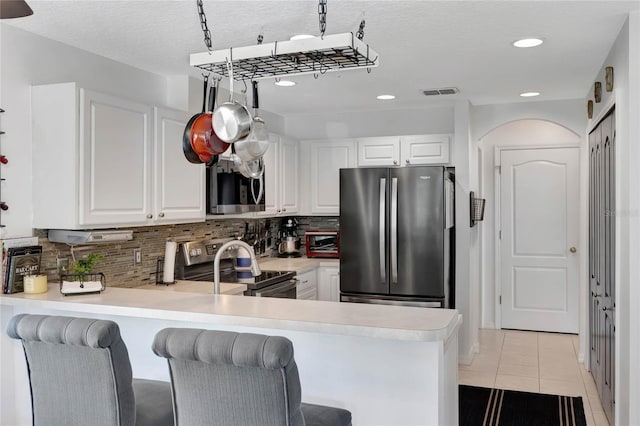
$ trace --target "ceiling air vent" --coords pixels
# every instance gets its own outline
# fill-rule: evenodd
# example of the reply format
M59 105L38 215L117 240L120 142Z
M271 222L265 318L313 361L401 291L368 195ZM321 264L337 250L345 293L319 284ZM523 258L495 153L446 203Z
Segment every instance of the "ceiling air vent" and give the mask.
M458 89L454 87L449 87L451 88L429 89L422 90L422 93L426 96L446 95L450 95L458 93L459 91Z

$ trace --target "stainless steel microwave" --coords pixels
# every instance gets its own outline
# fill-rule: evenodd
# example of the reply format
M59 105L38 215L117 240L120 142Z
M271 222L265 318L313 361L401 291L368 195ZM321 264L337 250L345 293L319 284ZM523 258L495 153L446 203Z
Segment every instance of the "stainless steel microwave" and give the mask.
M236 167L231 160L220 159L217 163L212 166L206 168L206 190L207 214L234 214L250 212L265 211L264 179L264 175L258 179L247 178L237 171Z

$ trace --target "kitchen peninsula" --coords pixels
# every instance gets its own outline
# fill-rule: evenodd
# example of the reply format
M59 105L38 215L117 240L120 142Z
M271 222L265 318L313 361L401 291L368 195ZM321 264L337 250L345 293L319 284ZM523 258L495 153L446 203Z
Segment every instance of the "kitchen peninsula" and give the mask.
M108 288L101 294L63 297L52 284L47 293L6 295L0 297L2 330L0 367L3 379L0 394L0 424L30 424L30 402L26 368L21 347L4 334L9 318L20 313L35 313L112 319L118 323L130 356L135 377L169 380L166 363L151 352L151 343L156 332L165 327L193 327L286 336L293 341L303 392L303 401L347 408L353 413L354 425L392 424L449 425L457 424L458 408L457 385L457 339L461 317L456 310L433 309L234 296L117 288Z

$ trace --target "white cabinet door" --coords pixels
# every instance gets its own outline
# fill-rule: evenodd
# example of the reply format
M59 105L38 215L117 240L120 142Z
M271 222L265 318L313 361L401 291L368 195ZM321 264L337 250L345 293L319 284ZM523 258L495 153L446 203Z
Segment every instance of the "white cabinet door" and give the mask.
M280 146L280 205L281 213L285 215L293 214L299 212L299 198L298 194L299 174L298 160L299 150L298 143L281 137Z
M184 129L190 117L188 113L164 108L154 108L154 121L155 125L154 138L155 157L154 204L153 220L162 223L169 223L203 221L205 217L205 164L198 165L190 163L185 159L182 149L182 140Z
M269 139L270 145L267 151L263 157L265 164L265 211L256 213L256 216L263 216L286 215L298 213L299 209L299 197L298 193L299 177L299 168L298 164L299 150L298 143L275 134L270 134Z
M263 157L265 168L264 176L265 206L265 211L256 213L257 216L273 216L277 214L280 207L280 160L279 156L280 148L280 137L275 134L269 134L269 146Z
M444 164L449 163L449 156L451 135L441 134L439 135L428 135L400 136L401 163L405 165Z
M352 168L356 166L355 143L352 139L344 141L314 141L310 143L310 154L311 214L335 215L339 215L339 169L344 168Z
M365 138L357 140L358 158L358 167L377 166L391 166L398 165L400 161L400 137L377 137L375 138Z
M340 278L339 267L320 266L318 269L318 300L339 302L340 298L339 296L340 292Z
M317 270L315 269L302 274L297 275L298 282L297 293L297 299L317 300Z
M79 225L89 225L145 224L152 211L151 200L151 127L152 111L151 107L88 90L80 89L80 174L79 178L80 192L80 207Z

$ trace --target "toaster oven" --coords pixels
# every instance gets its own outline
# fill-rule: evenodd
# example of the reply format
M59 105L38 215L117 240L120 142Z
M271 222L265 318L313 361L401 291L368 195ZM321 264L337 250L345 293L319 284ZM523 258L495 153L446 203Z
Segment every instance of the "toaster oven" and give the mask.
M305 232L306 252L306 256L312 258L312 257L321 258L339 258L339 230L310 230Z

